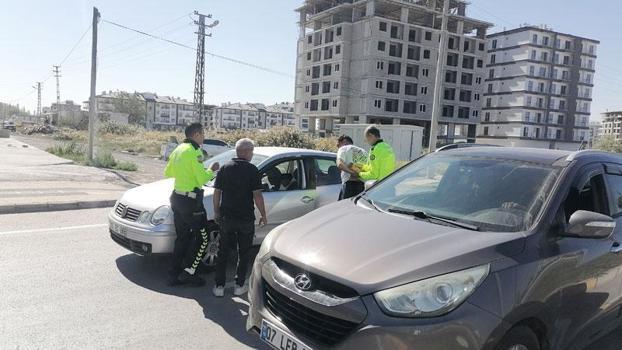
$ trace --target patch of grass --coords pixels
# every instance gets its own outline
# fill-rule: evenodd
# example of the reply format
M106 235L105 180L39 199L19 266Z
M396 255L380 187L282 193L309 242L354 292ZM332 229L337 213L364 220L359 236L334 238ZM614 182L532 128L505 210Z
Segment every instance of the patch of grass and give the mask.
M138 170L137 165L131 162L119 161L116 166L115 168L116 170L129 171L136 171Z
M118 161L114 158L110 151L102 151L97 154L89 165L101 168L118 170L129 171L137 171L137 165L131 162Z
M69 142L62 144L58 145L47 148L46 151L59 157L67 159L72 160L79 163L83 163L86 159L85 152L82 146L75 142Z

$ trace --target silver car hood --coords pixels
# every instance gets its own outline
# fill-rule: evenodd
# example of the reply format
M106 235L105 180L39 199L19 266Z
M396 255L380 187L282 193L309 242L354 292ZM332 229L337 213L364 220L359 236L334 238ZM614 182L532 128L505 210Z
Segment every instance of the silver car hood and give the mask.
M136 187L125 192L123 196L121 197L120 202L133 208L152 211L157 208L163 205L170 205L170 197L173 190L174 179L165 179ZM204 203L209 215L212 211L212 202L213 188L211 187L204 186Z
M318 274L354 288L362 295L399 285L487 263L517 254L524 249L524 233L501 233L472 231L429 223L404 216L385 213L357 205L350 201L341 201L321 208L288 224L275 238L272 244L271 254Z

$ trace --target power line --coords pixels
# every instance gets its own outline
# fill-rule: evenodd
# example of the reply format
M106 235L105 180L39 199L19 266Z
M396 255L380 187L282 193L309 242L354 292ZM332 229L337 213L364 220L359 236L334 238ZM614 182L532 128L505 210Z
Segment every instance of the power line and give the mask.
M64 63L70 56L81 42L82 40L89 31L91 29L92 25L89 25L87 29L84 32L76 43L67 54L60 63L59 65L63 65Z
M260 70L290 78L295 78L290 74L286 73L251 63L236 59L217 54L211 52L205 51L206 54L211 56L235 63L258 69ZM196 52L196 48L171 40L165 38L123 25L110 21L102 19L102 21L121 28L139 33L143 35L147 36L163 41L167 42L174 45L188 49Z

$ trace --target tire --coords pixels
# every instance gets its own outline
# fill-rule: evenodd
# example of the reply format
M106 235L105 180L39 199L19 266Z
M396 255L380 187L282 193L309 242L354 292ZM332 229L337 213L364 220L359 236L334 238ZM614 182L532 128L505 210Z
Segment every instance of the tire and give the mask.
M218 254L219 248L219 233L220 235L219 227L216 225L212 226L214 227L210 226L208 234L209 243L208 243L205 254L202 258L202 267L208 270L212 270L215 266Z
M505 335L496 348L496 350L539 350L541 349L539 340L537 336L529 327L525 326L518 326L513 328Z

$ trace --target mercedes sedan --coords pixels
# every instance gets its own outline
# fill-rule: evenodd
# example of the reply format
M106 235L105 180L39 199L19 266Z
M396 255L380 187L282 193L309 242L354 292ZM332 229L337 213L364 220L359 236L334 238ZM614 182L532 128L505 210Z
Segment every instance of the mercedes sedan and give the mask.
M340 189L340 173L336 165L336 154L311 150L271 147L257 147L252 162L260 170L269 225L256 228L255 244L260 244L268 231L281 224L304 215L319 207L337 200ZM176 236L173 221L173 215L168 201L173 188L173 179L167 179L128 190L118 201L108 216L111 239L131 251L141 255L164 253L172 253ZM213 222L212 183L205 185L204 203L210 225L210 243L203 261L207 265L213 265L218 252L218 226ZM230 150L205 161L205 165L217 162L223 164L235 157L235 150Z

